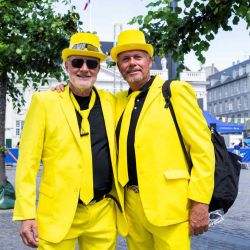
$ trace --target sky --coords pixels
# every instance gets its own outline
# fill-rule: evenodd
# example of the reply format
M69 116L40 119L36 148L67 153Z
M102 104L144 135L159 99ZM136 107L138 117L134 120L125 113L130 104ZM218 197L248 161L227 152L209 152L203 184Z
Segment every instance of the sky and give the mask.
M85 11L84 7L87 0L71 0L72 4L76 6L76 10L80 15L84 31L96 31L102 41L114 41L115 34L117 35L120 31L121 25L123 30L128 29L138 28L138 25L128 25L128 23L134 16L141 15L145 15L149 9L145 7L152 0L91 0L89 5ZM246 21L241 21L239 25L233 27L233 31L227 32L220 30L213 41L210 44L210 48L204 55L206 58L206 62L204 66L211 66L212 64L220 70L230 67L235 62L239 62L250 59L250 29L246 30ZM200 64L192 52L185 56L185 65L192 70L196 70L200 69ZM58 9L61 13L65 11L63 6L59 4ZM116 26L116 33L114 31Z

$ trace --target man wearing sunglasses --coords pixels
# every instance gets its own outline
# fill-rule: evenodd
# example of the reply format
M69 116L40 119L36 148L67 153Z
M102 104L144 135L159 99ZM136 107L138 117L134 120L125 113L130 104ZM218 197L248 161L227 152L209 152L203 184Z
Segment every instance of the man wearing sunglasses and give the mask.
M117 180L115 141L114 97L108 92L100 91L93 87L100 69L100 64L107 56L101 52L99 39L96 35L88 33L79 33L72 36L69 47L62 51L62 56L69 79L69 83L64 92L47 91L34 94L26 118L21 138L20 148L16 174L16 200L13 220L21 221L20 234L25 245L32 247L36 247L40 250L75 249L75 244L78 239L79 249L91 250L96 249L110 250L115 248L117 233L116 226L122 235L126 235L127 226L123 213L123 194ZM41 182L39 189L39 195L38 206L36 211L36 181L41 159L43 164Z

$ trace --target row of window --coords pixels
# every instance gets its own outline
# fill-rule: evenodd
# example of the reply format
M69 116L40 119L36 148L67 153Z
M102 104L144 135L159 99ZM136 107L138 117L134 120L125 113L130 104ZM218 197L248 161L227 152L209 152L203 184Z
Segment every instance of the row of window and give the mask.
M208 101L215 101L219 99L228 98L226 97L234 96L240 94L246 93L250 91L250 82L246 80L248 79L246 78L244 78L229 84L226 84L214 89L209 90L208 93Z
M213 114L219 114L231 112L236 111L242 111L248 109L249 109L248 97L247 95L243 95L236 98L227 99L222 101L218 101L213 103L209 103L208 106L210 110Z
M22 120L16 120L16 136L20 136L24 125L24 121Z

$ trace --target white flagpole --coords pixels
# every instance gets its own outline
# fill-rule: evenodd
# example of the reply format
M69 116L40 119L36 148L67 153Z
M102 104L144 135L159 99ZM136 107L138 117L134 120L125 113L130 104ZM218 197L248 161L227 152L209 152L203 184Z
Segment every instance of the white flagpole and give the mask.
M88 8L89 6L89 28L91 33L92 31L92 10L93 0L92 0L91 3L90 2Z

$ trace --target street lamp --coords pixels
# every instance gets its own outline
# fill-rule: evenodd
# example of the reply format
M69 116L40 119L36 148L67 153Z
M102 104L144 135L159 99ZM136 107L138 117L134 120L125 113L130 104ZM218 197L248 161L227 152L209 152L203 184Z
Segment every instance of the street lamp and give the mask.
M113 47L116 46L117 42L117 38L118 34L122 31L123 27L121 23L115 23L114 26L114 36ZM116 88L116 66L114 66L113 73L113 92L115 95L116 90L115 92Z
M168 79L171 80L176 79L177 77L177 72L178 62L175 62L172 57L171 54L168 54L167 58L168 66ZM175 1L173 1L168 4L168 5L171 9L172 7L172 12L174 13L176 12L177 2Z

